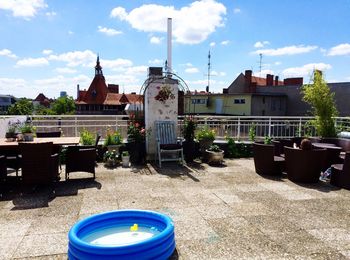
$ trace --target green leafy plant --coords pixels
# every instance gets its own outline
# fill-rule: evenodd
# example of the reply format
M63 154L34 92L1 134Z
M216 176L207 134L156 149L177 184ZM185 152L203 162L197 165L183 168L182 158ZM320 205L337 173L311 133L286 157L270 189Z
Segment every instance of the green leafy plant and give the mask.
M84 145L94 145L95 139L92 133L91 133L85 129L80 133L80 142Z
M249 139L252 143L253 142L255 141L256 133L256 125L254 124L252 124L249 129Z
M312 111L311 111L315 118L312 122L316 129L318 135L322 137L336 137L336 131L334 117L337 116L338 112L335 105L334 96L335 94L331 92L326 82L323 78L321 72L316 70L313 75L312 84L307 84L302 87L303 100L311 105Z
M216 136L216 134L215 130L210 129L206 126L204 127L203 127L197 131L196 136L197 140L200 141L204 140L209 141L214 141Z
M221 152L222 151L218 145L213 145L215 144L211 145L208 149L208 151L217 152Z
M33 126L30 124L27 123L23 124L20 128L20 130L22 134L31 133L35 133L36 129L37 128Z
M123 151L122 154L123 157L129 156L129 152L127 151Z
M186 141L190 141L194 140L195 135L195 131L197 127L197 124L192 116L188 117L187 116L184 120L184 122L183 135L186 140Z
M107 134L104 143L105 146L112 145L120 145L122 142L122 137L120 133L118 131L112 132L109 130L108 129Z
M238 158L239 156L239 152L237 144L236 144L234 139L231 137L226 137L227 143L227 154L226 156L230 158Z
M272 138L269 136L265 136L264 140L264 144L272 144Z

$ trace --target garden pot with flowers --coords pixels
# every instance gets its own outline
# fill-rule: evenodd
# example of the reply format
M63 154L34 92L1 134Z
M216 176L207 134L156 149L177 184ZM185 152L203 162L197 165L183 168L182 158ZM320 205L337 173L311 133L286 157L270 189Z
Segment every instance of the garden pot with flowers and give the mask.
M106 137L104 141L104 145L107 149L110 152L114 150L119 154L119 148L121 147L122 143L122 138L121 134L117 131L114 131L114 132L109 129L108 128Z
M144 163L146 153L145 150L145 143L146 131L144 127L139 123L135 121L133 117L130 118L132 119L130 122L128 126L127 135L127 141L128 141L127 145L127 149L129 152L130 158L130 162L134 164L139 164Z
M221 164L223 161L224 155L224 151L220 149L218 145L211 145L207 150L206 148L207 157L207 163L210 164L210 163Z
M199 143L201 153L204 154L206 150L207 149L213 144L216 135L215 130L210 129L206 126L204 127L203 127L197 131L196 136L197 139Z
M36 131L36 127L32 126L31 124L25 123L20 129L23 135L24 139L24 141L33 141L35 132Z
M105 166L110 168L113 167L117 166L119 163L119 158L118 153L114 150L110 151L106 151L106 153L104 155Z

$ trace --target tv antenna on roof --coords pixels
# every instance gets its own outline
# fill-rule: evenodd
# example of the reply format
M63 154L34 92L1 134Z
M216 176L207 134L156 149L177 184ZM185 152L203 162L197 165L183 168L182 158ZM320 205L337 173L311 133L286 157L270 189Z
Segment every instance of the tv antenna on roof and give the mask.
M262 58L263 54L261 53L258 55L260 56L259 65L259 70L260 76L261 78L262 64Z

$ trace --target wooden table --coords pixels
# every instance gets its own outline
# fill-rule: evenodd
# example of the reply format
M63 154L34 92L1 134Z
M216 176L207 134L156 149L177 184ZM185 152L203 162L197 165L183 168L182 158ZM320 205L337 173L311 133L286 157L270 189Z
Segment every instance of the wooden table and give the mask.
M48 138L34 138L34 140L32 141L28 141L24 142L23 140L23 143L38 143L53 142L54 145L78 145L80 140L80 137L52 137ZM0 147L13 147L18 146L18 142L17 141L11 142L7 141L6 138L0 138Z

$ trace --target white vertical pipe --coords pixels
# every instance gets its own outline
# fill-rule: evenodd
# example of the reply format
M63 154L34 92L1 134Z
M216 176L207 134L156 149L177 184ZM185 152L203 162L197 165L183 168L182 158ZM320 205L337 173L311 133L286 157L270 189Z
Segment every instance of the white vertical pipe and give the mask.
M168 18L167 23L167 61L168 71L171 72L172 72L172 18Z

